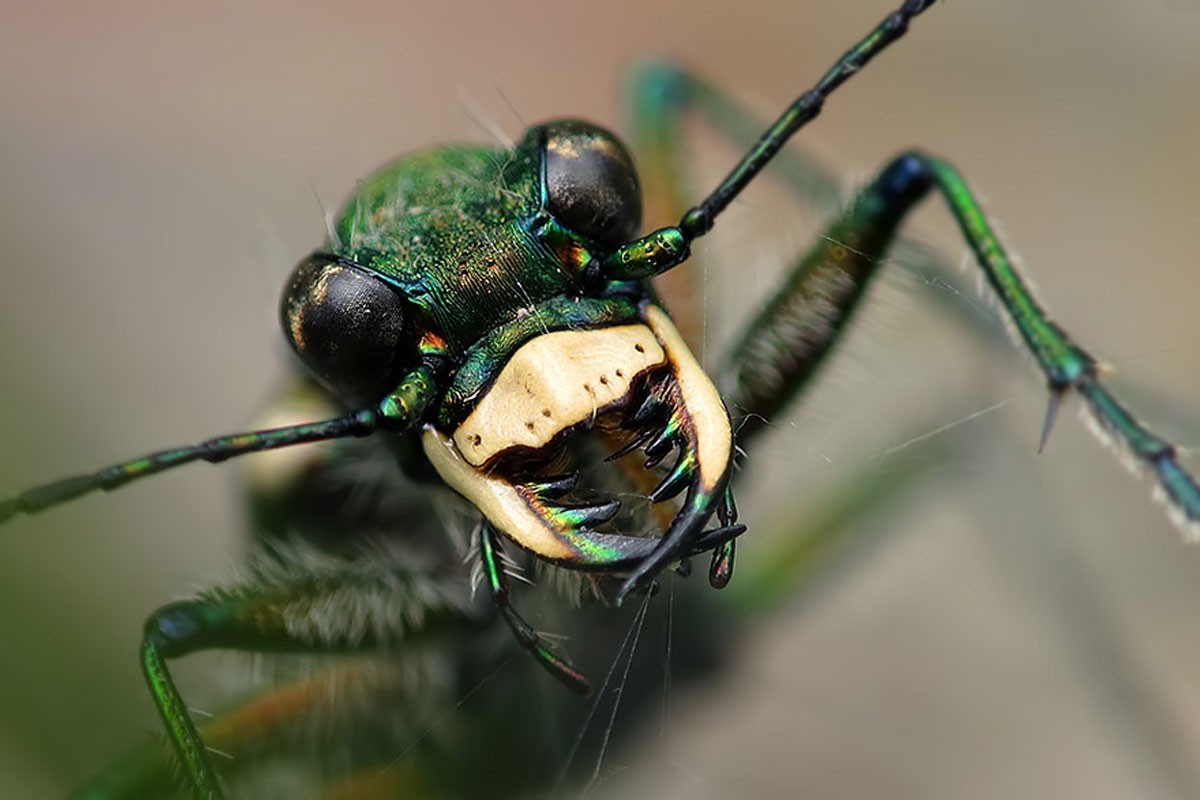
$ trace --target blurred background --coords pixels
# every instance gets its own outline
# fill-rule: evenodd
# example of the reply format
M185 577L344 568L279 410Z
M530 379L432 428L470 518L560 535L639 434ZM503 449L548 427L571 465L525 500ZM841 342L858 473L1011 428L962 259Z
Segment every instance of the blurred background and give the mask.
M644 55L670 56L700 72L764 116L774 115L895 5L895 1L661 2L404 4L400 3L10 4L0 36L0 492L251 424L280 384L286 361L277 323L277 293L294 263L323 237L323 208L335 208L360 177L404 150L448 140L489 140L480 116L515 138L527 123L569 113L624 128L621 89L628 67ZM881 283L836 363L754 457L738 503L752 530L739 553L751 565L837 487L926 450L932 459L906 497L866 520L876 543L755 627L721 680L675 694L667 720L605 760L598 789L614 796L1002 797L1061 796L1176 798L1200 796L1200 550L1183 545L1143 480L1133 478L1067 413L1040 458L1035 449L1045 403L1043 383L1014 348L982 345L954 316L983 317L979 296L927 288L897 271ZM1200 445L1200 271L1194 245L1200 201L1200 4L1178 0L1121 3L957 0L925 13L905 39L840 91L798 142L855 185L901 148L918 145L954 160L979 190L1058 321L1116 372L1113 383L1155 430L1194 450ZM137 746L158 726L135 659L142 619L155 607L227 576L240 555L237 467L191 468L5 527L0 544L0 797L55 797ZM764 181L735 205L703 247L709 361L816 229L814 218ZM224 679L207 656L180 665L183 693L194 706L220 705ZM936 201L915 216L909 232L959 262L965 249ZM703 192L732 164L737 152L700 133L691 143Z

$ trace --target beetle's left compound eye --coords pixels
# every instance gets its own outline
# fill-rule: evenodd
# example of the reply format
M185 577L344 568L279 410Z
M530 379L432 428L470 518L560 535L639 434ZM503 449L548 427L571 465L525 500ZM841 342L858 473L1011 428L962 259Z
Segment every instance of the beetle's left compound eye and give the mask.
M346 402L358 403L376 400L389 390L397 369L404 332L404 300L383 281L357 269L331 261L322 255L313 255L301 262L295 269L282 297L281 312L283 327L294 350L320 380Z
M633 239L641 225L642 201L639 183L633 161L625 146L611 132L590 122L567 119L546 123L545 156L548 211L562 223L578 233L603 245L616 246Z

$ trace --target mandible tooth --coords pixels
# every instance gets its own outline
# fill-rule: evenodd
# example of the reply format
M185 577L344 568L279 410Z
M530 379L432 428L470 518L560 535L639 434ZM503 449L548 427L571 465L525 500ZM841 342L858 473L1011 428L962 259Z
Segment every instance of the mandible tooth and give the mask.
M670 472L648 497L651 503L658 503L675 496L686 488L694 473L694 463L687 450L681 450L678 460Z
M654 435L654 431L647 431L640 434L627 444L615 451L604 459L605 464L619 459L635 451L639 448Z
M547 477L540 480L525 484L539 496L548 499L557 499L574 489L578 482L579 476L578 472Z
M616 499L603 503L575 506L559 507L554 510L555 516L568 526L574 528L590 527L601 524L613 518L620 510L621 502Z
M670 453L675 444L675 433L668 427L656 433L654 437L645 447L645 453L647 457L646 468L650 469L658 465L666 455Z
M636 410L627 416L625 427L640 428L652 423L662 416L665 404L659 398L652 394L648 394Z

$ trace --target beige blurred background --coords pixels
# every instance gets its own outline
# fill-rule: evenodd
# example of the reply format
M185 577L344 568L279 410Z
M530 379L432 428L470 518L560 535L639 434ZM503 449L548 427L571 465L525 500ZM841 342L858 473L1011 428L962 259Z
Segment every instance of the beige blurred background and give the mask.
M476 107L512 136L540 117L578 113L620 127L623 71L640 55L669 55L700 70L764 114L774 114L895 4L895 0L756 2L337 4L14 3L8 2L0 43L0 489L14 489L147 450L244 427L266 405L284 369L275 308L282 279L323 234L320 203L335 207L359 178L398 152L437 141L488 138L463 108ZM1142 482L1127 475L1068 412L1042 458L1034 454L1044 401L1041 382L1016 351L981 348L907 280L889 278L839 362L757 458L739 505L756 531L740 551L747 562L847 475L887 467L914 448L947 445L955 455L874 525L888 535L861 561L752 633L736 670L714 687L676 697L669 724L607 760L601 784L611 795L675 797L1200 797L1200 548L1183 546ZM955 0L930 10L899 45L842 90L802 141L851 180L865 178L896 150L916 143L954 159L977 186L1063 326L1119 371L1114 383L1165 433L1200 447L1200 270L1194 244L1200 201L1200 4L1183 0L1124 3ZM157 725L135 662L141 621L152 608L226 575L239 554L236 468L187 470L6 527L0 546L0 797L54 797L127 751ZM715 307L733 295L759 301L786 260L815 231L775 190L758 189L732 209L706 254L713 353L733 328ZM199 657L180 668L188 700L201 708L223 696L218 659ZM964 248L932 203L912 229L957 260ZM693 146L705 174L715 179L735 155L704 136Z

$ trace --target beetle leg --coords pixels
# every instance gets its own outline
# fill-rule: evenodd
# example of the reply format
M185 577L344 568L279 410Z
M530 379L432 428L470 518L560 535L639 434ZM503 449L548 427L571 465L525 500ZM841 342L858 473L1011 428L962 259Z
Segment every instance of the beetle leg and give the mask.
M591 683L569 663L546 648L537 632L513 607L510 601L508 581L499 558L500 551L495 530L485 522L480 533L480 551L489 588L493 601L521 646L528 651L555 677L576 693L589 697L594 689Z
M295 566L270 566L246 586L219 590L160 608L147 619L141 650L141 659L146 680L195 798L218 798L224 795L204 744L168 668L167 661L199 651L217 649L257 652L293 652L324 653L381 650L401 640L407 645L459 626L470 626L474 623L465 586L447 587L427 576L419 566L369 564L367 568L356 562L332 558L325 562L313 562L298 570ZM418 619L408 614L417 595L427 605Z
M1008 314L1017 333L1045 377L1052 397L1074 390L1083 397L1100 429L1156 474L1159 489L1171 503L1172 516L1188 538L1200 538L1200 486L1178 461L1176 446L1148 430L1104 387L1098 362L1048 317L1015 267L960 173L942 158L921 152L908 152L893 159L859 195L853 204L830 224L816 246L805 255L772 298L746 328L727 360L727 401L741 419L737 427L740 442L749 439L798 394L839 339L872 277L877 273L904 217L932 190L938 191L954 216L980 267Z

